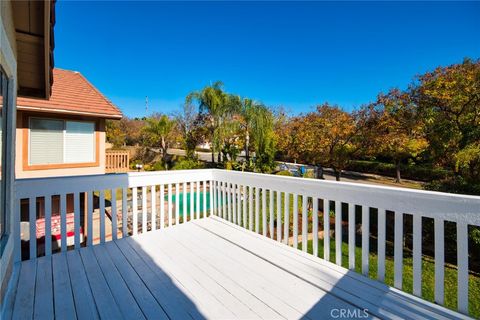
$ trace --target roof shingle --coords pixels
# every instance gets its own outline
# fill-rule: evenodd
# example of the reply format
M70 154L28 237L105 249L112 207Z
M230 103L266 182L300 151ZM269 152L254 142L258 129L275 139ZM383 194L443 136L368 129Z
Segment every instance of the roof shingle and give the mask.
M20 110L32 110L61 113L90 115L98 117L107 118L118 119L122 117L121 111L101 93L82 75L78 72L55 68L53 71L54 84L53 82L52 93L49 100L17 97L17 108Z

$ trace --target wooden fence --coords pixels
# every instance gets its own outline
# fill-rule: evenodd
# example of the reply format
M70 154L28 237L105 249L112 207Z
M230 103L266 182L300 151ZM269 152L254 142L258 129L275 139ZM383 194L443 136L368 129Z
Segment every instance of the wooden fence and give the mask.
M106 156L105 169L106 173L119 173L128 172L129 168L129 152L122 150L106 150Z

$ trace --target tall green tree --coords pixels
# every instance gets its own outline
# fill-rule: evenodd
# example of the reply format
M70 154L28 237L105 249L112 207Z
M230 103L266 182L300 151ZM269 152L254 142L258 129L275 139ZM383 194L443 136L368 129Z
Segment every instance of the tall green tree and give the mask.
M155 115L150 117L145 120L145 126L143 129L146 139L147 144L153 147L158 147L161 152L162 161L165 165L166 163L167 150L171 144L174 139L174 135L175 121L170 119L167 115Z

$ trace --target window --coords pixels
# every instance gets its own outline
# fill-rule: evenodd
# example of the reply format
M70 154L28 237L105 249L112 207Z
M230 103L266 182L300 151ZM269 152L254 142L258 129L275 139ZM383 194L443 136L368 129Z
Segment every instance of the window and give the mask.
M95 162L95 123L91 122L77 121L68 121L55 119L37 118L30 118L29 160L30 165L68 164L87 163L91 163Z
M4 125L5 121L5 114L8 101L7 95L8 89L7 83L8 85L7 79L0 67L0 240L4 236L6 229L6 211L4 207L5 191L5 169L4 162L5 150L6 144L4 140L6 135L3 133L3 129L7 126Z

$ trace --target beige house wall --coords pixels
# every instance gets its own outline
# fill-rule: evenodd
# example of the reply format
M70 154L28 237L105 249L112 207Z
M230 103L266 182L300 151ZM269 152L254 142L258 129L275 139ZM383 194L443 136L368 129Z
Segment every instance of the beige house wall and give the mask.
M54 117L67 120L72 119L79 119L79 117L73 117L69 115L54 114L48 113L28 113L21 111L17 111L17 118L16 141L16 158L15 162L16 170L16 178L37 178L42 177L67 176L101 174L105 174L105 142L106 138L105 133L105 120L91 117L81 117L81 120L98 121L97 134L99 135L97 153L98 151L98 165L94 165L86 167L51 168L47 169L37 169L33 170L24 168L24 157L26 157L24 150L29 145L25 146L24 141L29 141L24 139L24 135L29 133L25 130L28 126L28 123L25 127L26 118L27 120L29 115L49 118Z

